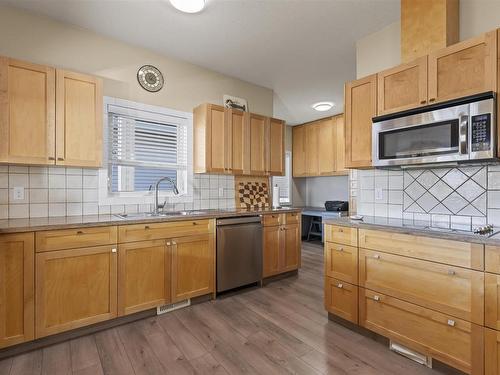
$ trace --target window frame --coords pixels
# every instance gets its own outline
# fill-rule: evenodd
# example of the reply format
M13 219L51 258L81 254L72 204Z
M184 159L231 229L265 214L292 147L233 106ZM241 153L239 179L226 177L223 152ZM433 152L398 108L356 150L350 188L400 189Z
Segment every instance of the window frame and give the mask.
M162 122L162 118L169 117L174 117L177 121L181 122L186 126L187 132L187 159L186 182L185 191L180 195L176 195L170 190L160 190L159 195L159 201L170 203L188 203L193 202L193 114L189 112L184 112L158 106L150 105L133 101L105 96L103 100L103 155L102 168L99 169L99 205L142 204L149 204L154 203L154 191L115 192L111 192L109 188L109 179L110 175L109 166L109 118L110 113L114 113L113 109L119 108L120 111L133 113L144 112L153 121Z
M291 206L292 204L292 153L290 150L286 150L285 153L285 172L284 176L273 176L272 178L271 185L274 187L275 184L274 181L275 178L285 178L287 179L288 189L288 199L286 202L282 202L280 197L280 206ZM287 160L288 158L288 162L287 164Z

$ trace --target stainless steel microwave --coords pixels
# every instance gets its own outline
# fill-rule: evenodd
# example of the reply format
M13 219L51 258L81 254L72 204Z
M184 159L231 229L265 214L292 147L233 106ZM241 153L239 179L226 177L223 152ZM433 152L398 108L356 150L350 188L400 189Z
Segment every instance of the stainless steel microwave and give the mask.
M485 161L496 158L496 96L492 92L465 98L393 114L373 118L372 129L372 154L373 166L382 167L457 162Z

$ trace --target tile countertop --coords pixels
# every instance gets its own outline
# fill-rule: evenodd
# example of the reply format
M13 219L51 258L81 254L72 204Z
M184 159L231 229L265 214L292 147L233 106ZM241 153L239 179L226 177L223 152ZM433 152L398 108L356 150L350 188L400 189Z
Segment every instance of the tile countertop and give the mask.
M184 215L180 214L163 217L141 217L121 218L116 215L100 215L78 216L55 217L45 218L17 219L0 220L0 234L5 233L16 233L47 230L70 229L74 228L137 224L149 222L167 222L200 219L207 219L268 214L277 212L281 213L292 212L301 212L300 208L288 208L256 210L234 209L192 210L199 213Z
M476 243L500 246L500 232L490 237L474 234L470 231L470 227L466 227L454 229L435 227L430 228L429 222L380 217L364 216L362 220L353 220L348 217L329 218L322 221L327 224L367 229L375 229L392 232L415 235L420 235L429 237L453 240L463 242ZM500 230L499 228L494 228L494 233Z

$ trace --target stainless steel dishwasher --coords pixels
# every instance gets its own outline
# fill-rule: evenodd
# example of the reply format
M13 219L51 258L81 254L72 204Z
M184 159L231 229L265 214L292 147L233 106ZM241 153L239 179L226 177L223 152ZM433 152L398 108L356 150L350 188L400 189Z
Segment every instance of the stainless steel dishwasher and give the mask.
M221 292L258 282L262 279L262 225L260 216L250 216L222 219L217 219L217 292Z

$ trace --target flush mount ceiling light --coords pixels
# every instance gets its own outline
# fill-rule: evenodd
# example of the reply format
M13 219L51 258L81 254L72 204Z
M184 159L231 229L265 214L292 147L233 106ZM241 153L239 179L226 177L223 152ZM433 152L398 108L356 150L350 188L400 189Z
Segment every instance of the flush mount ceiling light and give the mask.
M335 104L332 102L318 102L312 105L313 110L314 109L321 112L330 110Z
M187 13L197 13L204 9L205 5L205 0L170 0L170 2L174 7L180 11Z

